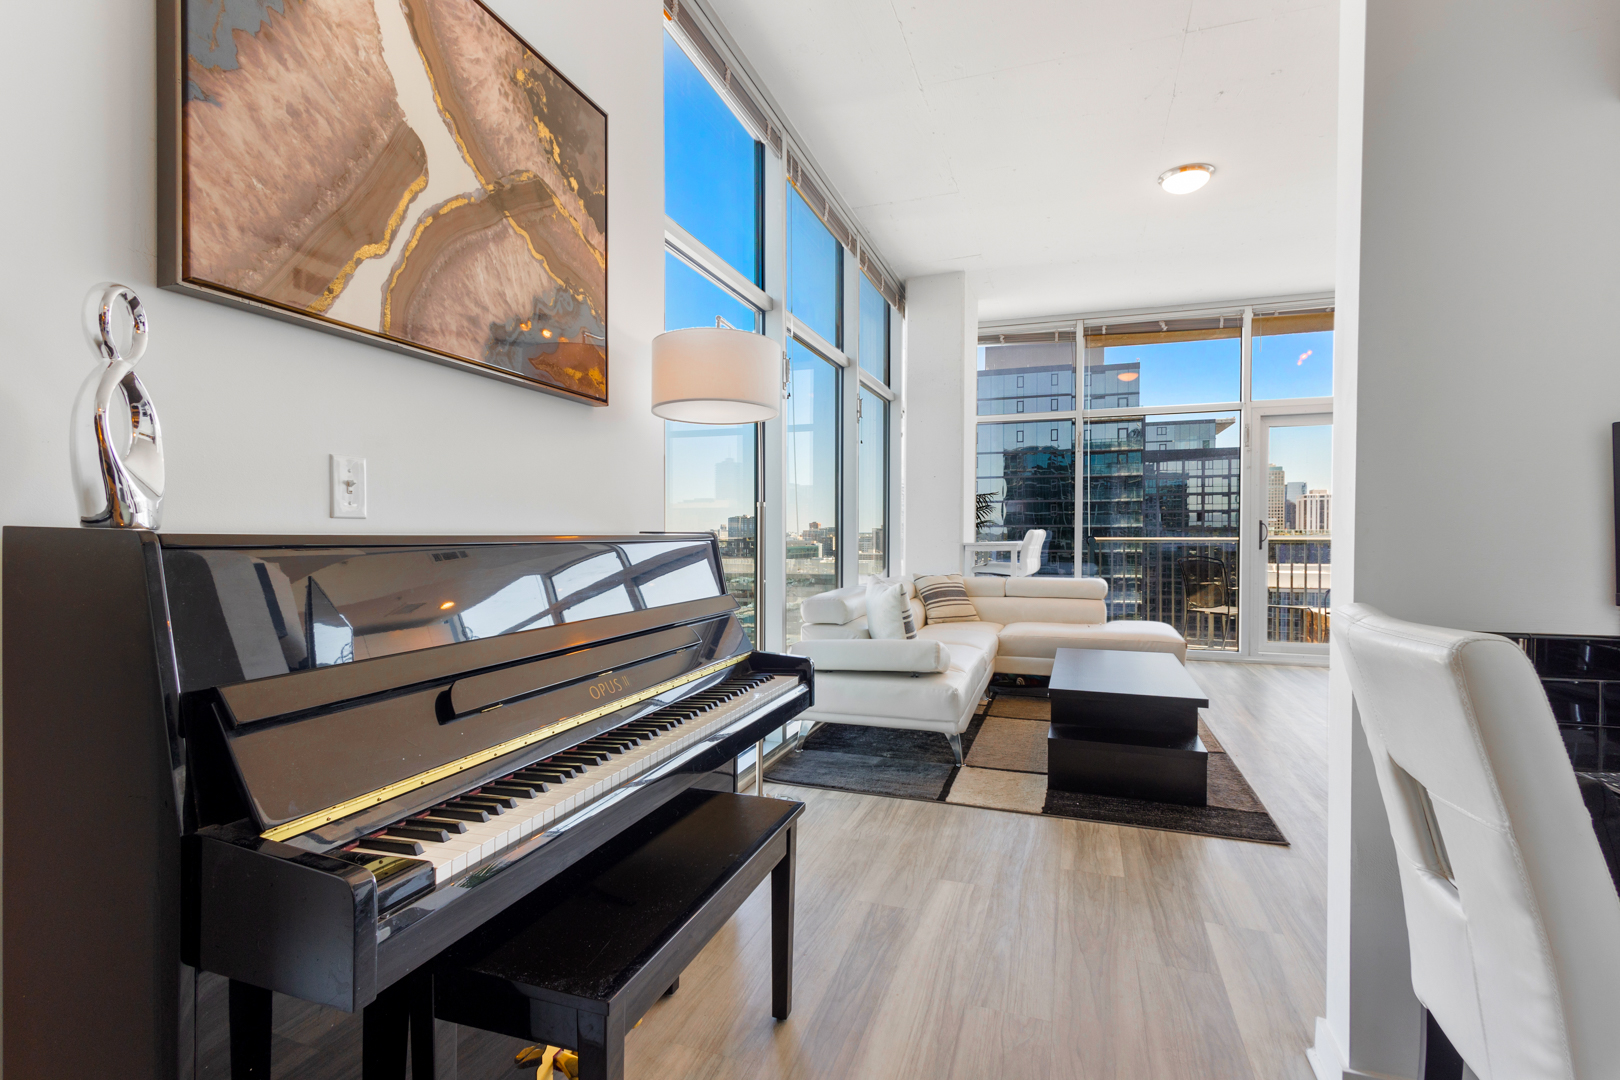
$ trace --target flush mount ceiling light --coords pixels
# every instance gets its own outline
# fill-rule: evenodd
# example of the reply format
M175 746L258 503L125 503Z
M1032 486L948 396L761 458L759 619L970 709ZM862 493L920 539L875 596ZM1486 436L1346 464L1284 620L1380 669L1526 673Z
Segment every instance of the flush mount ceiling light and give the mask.
M1166 192L1179 195L1194 192L1207 184L1215 170L1212 165L1204 163L1195 163L1181 166L1168 170L1159 176L1158 182Z
M652 412L667 420L704 424L747 424L773 419L778 415L783 385L782 347L766 336L727 327L680 329L660 334L652 340Z
M1135 372L1126 372L1118 374L1119 381L1124 382L1134 381L1139 377L1139 373Z

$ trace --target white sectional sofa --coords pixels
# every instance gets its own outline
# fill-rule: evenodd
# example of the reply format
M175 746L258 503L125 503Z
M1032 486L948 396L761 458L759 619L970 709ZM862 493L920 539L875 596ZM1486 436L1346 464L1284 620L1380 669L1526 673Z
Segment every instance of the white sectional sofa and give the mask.
M930 624L910 578L903 578L918 635L914 640L871 640L866 623L866 586L857 586L819 594L802 602L802 640L789 650L816 662L816 705L801 716L803 720L934 731L944 735L962 764L961 732L965 730L994 672L1049 676L1058 647L1168 652L1185 662L1186 641L1166 623L1106 620L1107 583L1100 578L965 577L963 585L981 620Z

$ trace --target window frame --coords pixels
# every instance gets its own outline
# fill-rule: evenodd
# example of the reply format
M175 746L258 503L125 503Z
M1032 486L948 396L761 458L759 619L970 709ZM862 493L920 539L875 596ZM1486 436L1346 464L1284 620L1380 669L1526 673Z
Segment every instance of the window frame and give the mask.
M1201 413L1229 413L1239 415L1240 477L1249 477L1251 466L1251 429L1263 414L1332 412L1333 396L1254 399L1253 394L1253 330L1258 311L1268 316L1337 309L1332 295L1305 297L1276 302L1245 302L1176 311L1135 311L1110 313L1059 321L988 324L979 327L977 345L1012 344L998 339L1013 335L1073 333L1075 345L1075 376L1074 408L1035 413L975 415L970 422L969 441L976 446L979 426L1006 422L1011 414L1021 423L1068 420L1076 423L1075 576L1082 574L1090 458L1090 424L1116 419L1142 421L1144 446L1149 417ZM1187 402L1168 405L1088 408L1092 396L1083 388L1087 328L1114 324L1223 316L1235 317L1241 313L1239 400L1216 402ZM1259 528L1240 507L1238 544L1243 560L1242 574L1252 575ZM1241 633L1242 646L1233 653L1209 654L1224 659L1257 659L1249 644L1251 636L1247 630ZM1265 492L1256 494L1263 511ZM971 522L972 503L965 506Z

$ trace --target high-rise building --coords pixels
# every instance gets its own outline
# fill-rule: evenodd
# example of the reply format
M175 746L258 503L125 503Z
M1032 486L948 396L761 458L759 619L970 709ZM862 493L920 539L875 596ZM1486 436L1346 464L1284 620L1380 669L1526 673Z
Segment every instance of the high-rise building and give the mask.
M1072 342L1049 341L1041 342L980 346L980 364L977 380L978 413L980 417L1066 411L1075 409L1075 350Z
M1288 482L1285 486L1285 530L1296 531L1300 529L1299 505L1307 491L1307 484L1302 481L1297 482Z
M1313 489L1306 493L1301 502L1301 530L1307 534L1320 533L1329 533L1331 529L1331 495L1326 489Z
M1267 476L1267 524L1272 531L1281 531L1287 527L1287 507L1285 470L1281 466L1269 464Z
M1151 416L1092 420L1085 425L1086 495L1086 573L1104 577L1109 583L1108 609L1112 618L1144 617L1146 565L1168 558L1176 565L1182 545L1165 542L1172 538L1236 538L1239 521L1241 450L1236 446L1218 446L1219 434L1236 424L1234 417L1161 418ZM1101 372L1096 366L1088 372L1088 385L1099 385ZM1140 380L1126 380L1135 389Z

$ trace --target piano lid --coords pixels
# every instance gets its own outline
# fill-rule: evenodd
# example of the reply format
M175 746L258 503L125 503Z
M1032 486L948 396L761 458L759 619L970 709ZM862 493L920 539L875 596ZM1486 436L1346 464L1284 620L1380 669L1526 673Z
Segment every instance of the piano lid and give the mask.
M496 542L484 540L431 544L340 540L334 545L243 547L202 537L164 541L164 571L183 692L263 679L358 661L691 602L724 595L716 543L708 538L651 536L645 539L588 537Z

